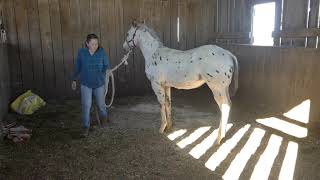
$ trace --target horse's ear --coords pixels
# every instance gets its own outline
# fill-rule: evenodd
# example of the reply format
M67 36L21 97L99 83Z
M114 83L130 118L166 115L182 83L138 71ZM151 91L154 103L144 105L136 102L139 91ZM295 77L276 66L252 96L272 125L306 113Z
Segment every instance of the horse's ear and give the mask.
M138 24L135 18L132 22L132 26L135 27L137 27Z

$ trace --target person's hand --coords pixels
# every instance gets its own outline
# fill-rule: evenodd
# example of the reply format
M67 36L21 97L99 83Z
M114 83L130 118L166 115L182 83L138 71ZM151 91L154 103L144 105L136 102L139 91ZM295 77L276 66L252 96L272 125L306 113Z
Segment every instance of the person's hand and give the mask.
M76 81L72 81L72 89L74 92L77 88L77 82Z

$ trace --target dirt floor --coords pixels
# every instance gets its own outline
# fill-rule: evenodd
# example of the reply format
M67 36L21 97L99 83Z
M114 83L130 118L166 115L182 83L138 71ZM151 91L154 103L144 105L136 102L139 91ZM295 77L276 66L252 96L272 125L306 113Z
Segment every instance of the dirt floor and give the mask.
M214 139L206 138L218 127L220 114L217 106L214 102L212 96L207 92L201 95L187 91L173 92L173 107L174 129L162 135L158 133L160 122L159 106L154 96L117 98L114 105L109 111L109 116L112 122L105 130L93 125L89 138L79 138L81 123L79 101L51 102L32 116L15 116L11 118L18 118L18 122L33 130L32 138L27 144L16 145L6 141L0 142L0 179L221 179L225 174L233 169L239 170L240 179L250 179L257 166L259 159L267 148L271 135L274 134L283 139L273 163L262 162L263 173L270 171L269 179L278 179L285 158L288 145L290 141L298 144L297 162L291 159L288 168L295 170L294 179L320 179L320 161L319 134L310 132L306 138L296 138L279 131L257 123L255 120L259 118L274 117L280 116L283 112L279 112L272 107L262 104L248 105L244 101L237 98L233 99L233 105L229 123L233 125L228 132L225 139L220 146L216 145L207 148L201 147L207 151L198 159L194 158L189 152L204 141L213 144ZM206 163L212 155L219 151L219 147L229 145L228 140L249 123L249 128L230 151L217 168L213 171L206 167ZM251 135L257 128L265 131L260 144L256 145L257 151L252 144L244 148ZM195 137L194 133L199 128L209 126L204 133L181 149L177 144L185 139ZM240 160L238 154L245 151L254 151L239 162L248 162L243 165L243 171L232 162L236 159ZM167 136L179 129L185 129L186 133L171 141ZM236 172L231 174L237 176ZM263 179L261 175L259 179Z

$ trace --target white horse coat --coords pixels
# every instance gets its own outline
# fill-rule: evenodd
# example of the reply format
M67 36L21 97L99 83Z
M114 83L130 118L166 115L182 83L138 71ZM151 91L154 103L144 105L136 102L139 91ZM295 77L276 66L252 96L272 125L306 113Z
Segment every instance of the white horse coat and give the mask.
M231 103L228 89L233 77L234 81L233 95L238 87L238 65L237 58L230 52L214 45L207 45L185 51L176 50L163 46L160 40L153 30L149 28L144 24L134 24L128 32L126 41L123 46L127 50L131 49L138 46L141 50L145 59L145 71L148 78L151 82L154 91L161 106L161 126L159 131L163 133L166 128L172 128L171 105L171 93L170 88L173 87L179 89L192 89L197 88L206 83L212 91L215 99L221 111L221 116L218 139L218 144L225 135L226 129Z

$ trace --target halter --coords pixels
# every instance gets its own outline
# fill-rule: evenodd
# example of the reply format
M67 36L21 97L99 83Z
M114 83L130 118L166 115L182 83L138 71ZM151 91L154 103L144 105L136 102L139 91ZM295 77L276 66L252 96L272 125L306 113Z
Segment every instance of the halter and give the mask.
M134 41L137 31L139 28L138 26L135 30L135 31L131 40L128 41L126 38L126 42L129 48L132 50L136 47L135 41ZM133 46L128 43L132 42Z

